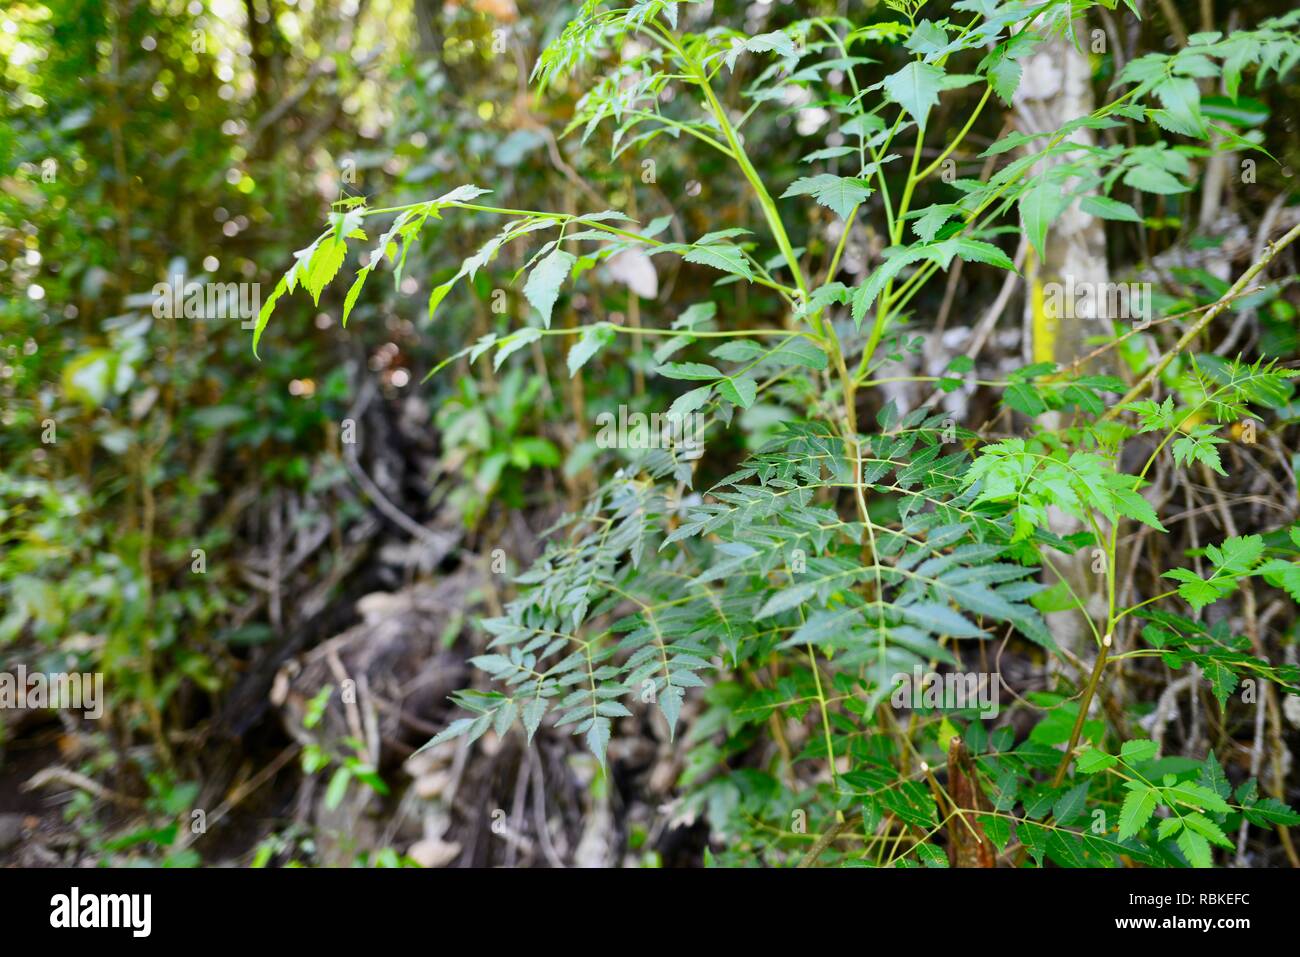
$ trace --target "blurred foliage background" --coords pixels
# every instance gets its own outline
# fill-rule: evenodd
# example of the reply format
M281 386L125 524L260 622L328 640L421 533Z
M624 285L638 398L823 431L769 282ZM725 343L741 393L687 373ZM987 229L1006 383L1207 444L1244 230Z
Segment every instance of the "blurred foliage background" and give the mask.
M681 141L611 156L607 135L560 138L582 87L564 84L537 97L527 82L538 51L572 13L571 3L431 0L10 0L0 18L0 669L103 671L109 700L105 719L89 723L70 713L0 714L0 812L15 822L0 853L28 865L79 861L422 864L500 860L480 835L534 774L507 745L464 766L401 769L410 752L442 724L470 644L464 616L505 600L502 571L525 568L547 523L593 488L594 414L646 386L649 351L608 359L584 379L566 376L562 350L535 344L500 370L461 362L425 383L427 370L474 338L512 326L493 293L510 285L524 251L509 252L478 275L475 295L449 299L432 326L424 320L427 296L494 227L462 216L426 227L440 232L414 252L397 287L372 282L342 330L342 288L283 302L256 361L246 320L157 316L155 284L185 281L258 284L263 296L340 197L395 206L476 182L501 206L580 211L620 209L643 221L672 212L675 237L702 235L717 222L758 224L757 212L721 159ZM422 645L386 669L410 677L381 733L360 725L326 735L325 703L341 672L313 655L326 639L374 626L362 597L447 579L460 583L421 613ZM544 753L555 812L576 822L612 806L618 845L634 861L698 862L705 839L698 823L647 842L651 812L625 805L672 789L680 765L635 788L620 771L601 784L560 735ZM563 303L555 321L640 321L640 309L662 309L660 323L709 296L710 275L663 266L643 298L645 274L605 275ZM1294 190L1297 149L1295 81L1272 87L1254 116L1280 163L1254 183L1234 187L1231 205L1246 224ZM758 114L747 129L775 183L794 178L798 158L824 142L814 103ZM1158 228L1113 232L1111 263L1142 262L1166 249L1214 239L1172 198ZM817 13L876 18L875 3L716 3L703 13L755 32ZM1284 297L1258 314L1254 348L1275 356L1295 354L1295 313ZM1208 3L1143 3L1150 17L1125 43L1161 48L1169 9L1195 26ZM864 216L845 256L846 282L861 279L885 243ZM952 326L971 325L997 288L982 277L963 278ZM830 213L811 204L798 242L816 250L836 240ZM730 286L741 311L779 322L780 301ZM1274 0L1216 12L1223 20L1283 13L1291 3ZM1213 277L1191 273L1176 278L1188 298L1213 299ZM989 113L971 136L972 151L996 140L1004 118ZM787 412L763 403L747 412L750 437ZM651 767L660 744L621 758L624 768ZM1099 90L1115 75L1114 55L1094 57ZM959 158L960 175L978 175L983 162L972 152ZM934 128L965 121L957 98ZM355 453L343 432L350 422L362 427Z

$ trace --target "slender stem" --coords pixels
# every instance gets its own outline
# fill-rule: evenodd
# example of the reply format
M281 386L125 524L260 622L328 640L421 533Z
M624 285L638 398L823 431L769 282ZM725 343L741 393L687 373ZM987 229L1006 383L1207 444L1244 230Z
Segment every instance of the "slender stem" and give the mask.
M1081 735L1091 702L1094 697L1106 664L1111 638L1109 634L1101 641L1096 661L1083 697L1080 702L1079 709L1065 752L1054 776L1052 786L1057 788L1062 783L1067 769L1073 757L1073 753Z
M850 232L861 205L854 207L845 221L840 237L824 278L823 284L827 284L833 281L846 245Z
M965 125L942 153L928 166L919 173L919 178L924 179L933 173L956 148L970 131L989 99L993 91L991 85L986 88L984 93Z
M817 697L820 707L824 738L827 749L827 757L833 789L838 792L839 788L831 730L829 722L827 701L824 694L819 670L812 645L808 644L806 648L814 677Z

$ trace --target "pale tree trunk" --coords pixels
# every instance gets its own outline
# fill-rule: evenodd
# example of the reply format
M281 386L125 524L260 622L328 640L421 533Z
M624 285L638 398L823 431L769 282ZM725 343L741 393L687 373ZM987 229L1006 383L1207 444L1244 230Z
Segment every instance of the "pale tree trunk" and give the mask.
M1027 291L1024 314L1026 360L1069 364L1089 352L1088 338L1109 330L1109 324L1096 315L1106 297L1094 295L1076 305L1073 318L1055 315L1044 288L1053 283L1080 289L1085 282L1098 292L1109 279L1103 223L1081 210L1076 201L1050 225L1042 258L1031 248L1024 267ZM1023 75L1013 103L1018 126L1025 132L1052 132L1071 120L1093 112L1092 70L1087 56L1065 38L1057 37L1043 43L1023 64ZM1086 604L1092 617L1105 619L1104 577L1095 571L1093 550L1082 550L1072 557L1054 553L1050 558ZM1076 653L1084 651L1091 633L1077 611L1049 614L1048 623L1059 644ZM1052 516L1051 529L1061 535L1080 530L1078 521L1057 512ZM1095 141L1091 129L1074 130L1068 141L1089 147ZM1058 415L1050 413L1042 417L1046 426L1056 427ZM1054 585L1057 577L1048 571L1045 579ZM1043 162L1062 162L1067 157ZM1087 36L1080 25L1080 37ZM1094 366L1090 371L1105 371Z

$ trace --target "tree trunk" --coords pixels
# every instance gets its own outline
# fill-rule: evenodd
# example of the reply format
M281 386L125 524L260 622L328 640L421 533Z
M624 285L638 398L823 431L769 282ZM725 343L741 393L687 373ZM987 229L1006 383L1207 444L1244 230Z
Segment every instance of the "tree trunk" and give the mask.
M1094 295L1078 303L1072 318L1056 315L1044 288L1055 282L1067 289L1091 287L1098 292L1109 279L1103 222L1081 210L1076 201L1053 223L1047 235L1042 258L1032 248L1028 251L1025 270L1027 294L1024 311L1026 360L1036 362L1053 361L1065 366L1089 352L1088 338L1109 331L1109 323L1097 313L1106 297ZM1014 101L1017 123L1023 132L1053 132L1072 119L1090 114L1095 109L1090 60L1065 37L1056 37L1042 44L1023 65L1024 73ZM1095 572L1093 550L1087 549L1070 556L1056 554L1052 560L1087 606L1092 617L1105 617L1104 577ZM1076 611L1048 614L1049 625L1060 644L1074 652L1082 651L1088 631ZM1051 530L1062 535L1080 530L1077 520L1056 512L1052 517ZM1090 147L1095 140L1091 129L1077 129L1067 141ZM1068 162L1070 154L1043 162ZM1047 421L1047 428L1057 428L1059 422ZM1047 413L1043 419L1056 418L1060 413ZM1048 572L1052 584L1056 577Z

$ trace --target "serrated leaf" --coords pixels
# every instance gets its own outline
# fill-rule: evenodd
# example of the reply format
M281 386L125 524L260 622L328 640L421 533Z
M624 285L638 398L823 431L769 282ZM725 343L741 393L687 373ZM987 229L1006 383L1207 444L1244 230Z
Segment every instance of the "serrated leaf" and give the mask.
M1124 184L1143 191L1161 195L1168 195L1186 192L1191 189L1166 170L1151 166L1134 166L1127 171L1122 180Z
M818 582L814 581L808 581L790 585L779 589L770 596L756 616L754 620L761 620L771 616L798 606L813 596L817 592Z
M678 722L684 697L684 690L680 687L670 683L658 694L657 703L669 726L670 741L674 739L676 726Z
M817 371L826 369L829 361L825 352L813 342L802 336L788 338L778 349L772 352L768 360L787 365L797 365Z
M967 237L959 237L955 239L956 256L966 261L990 264L1009 271L1015 271L1014 262L998 247L989 243Z
M1199 813L1192 813L1184 816L1184 822L1186 827L1205 838L1210 842L1229 849L1234 849L1234 844L1227 837L1219 825Z
M1128 764L1140 764L1154 759L1159 752L1159 745L1154 741L1147 739L1136 739L1122 743L1120 757Z
M1136 835L1151 817L1158 803L1158 793L1155 789L1140 786L1129 791L1121 807L1118 838L1121 842Z
M946 605L935 603L918 603L913 605L897 608L897 612L912 624L936 635L948 635L954 637L977 637L986 634L966 618Z
M1086 780L1063 793L1056 801L1053 807L1053 815L1059 824L1067 824L1078 816L1085 808L1090 782Z
M683 415L696 410L707 401L713 389L711 384L688 391L679 396L674 400L669 409L669 415Z
M350 314L372 268L368 265L359 270L354 281L347 294L345 299L341 323L342 327L346 328Z
M1083 213L1100 218L1117 221L1141 222L1141 218L1130 204L1104 196L1096 195L1087 195L1080 201L1080 209Z
M499 369L506 359L515 352L542 338L541 331L531 327L527 327L510 337L499 345L493 356L493 365L494 371Z
M782 198L805 195L812 195L820 205L830 208L843 219L847 219L852 210L871 195L872 189L862 180L830 174L820 174L798 179L782 194Z
M1019 201L1019 208L1022 226L1026 237L1040 256L1045 256L1046 237L1049 227L1059 216L1066 206L1067 198L1059 186L1049 182L1043 182L1032 186L1023 193Z
M683 257L685 261L706 265L721 271L741 276L752 281L753 275L749 264L740 248L730 244L714 244L692 247Z
M1212 750L1207 756L1201 768L1198 779L1200 784L1208 788L1220 797L1225 799L1231 795L1232 787L1215 755Z
M1212 854L1208 843L1204 837L1189 828L1191 826L1185 826L1178 836L1176 843L1193 867L1200 868L1208 868L1212 866L1213 862Z
M606 766L606 749L610 739L611 727L610 719L604 717L597 717L592 722L586 733L586 741L589 748L596 757L602 768Z
M672 379L685 380L709 380L721 378L723 374L713 366L701 363L689 362L681 363L665 363L655 368L656 374Z
M996 59L989 65L987 72L988 80L995 93L1006 105L1010 105L1021 80L1022 69L1019 63L1007 57L1003 56Z
M939 103L939 93L945 72L937 65L914 61L883 80L884 91L891 101L899 104L916 121L919 128L924 129L930 109Z
M735 378L726 378L719 382L717 387L719 395L742 408L749 408L755 400L757 391L757 383L747 375Z
M539 696L530 699L524 706L521 713L523 724L526 730L528 742L531 743L533 738L548 707L546 699Z
M312 296L315 304L319 305L320 296L325 286L329 284L337 274L346 257L347 247L343 240L331 237L323 241L318 245L309 265L303 285Z
M1156 84L1152 92L1167 112L1168 126L1177 132L1196 137L1205 137L1207 133L1200 111L1200 91L1195 80L1187 77L1168 77Z
M570 350L567 357L567 365L571 378L595 355L615 338L615 330L607 323L601 323L586 329L580 339Z
M1090 749L1081 754L1077 760L1076 767L1079 772L1085 774L1094 774L1112 767L1118 763L1118 758L1096 749Z
M1166 793L1169 799L1181 804L1215 813L1226 814L1230 812L1230 807L1218 793L1202 785L1192 782L1180 782L1167 788Z
M530 273L524 288L524 296L542 317L544 327L549 329L554 305L558 297L560 287L568 276L576 260L574 255L557 248L537 263Z

